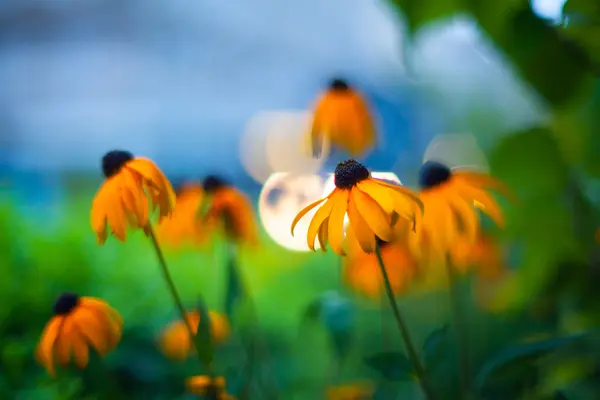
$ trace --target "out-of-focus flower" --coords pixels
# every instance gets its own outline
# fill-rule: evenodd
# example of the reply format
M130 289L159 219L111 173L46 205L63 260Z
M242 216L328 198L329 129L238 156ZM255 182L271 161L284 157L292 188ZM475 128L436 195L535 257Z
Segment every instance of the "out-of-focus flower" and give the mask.
M202 376L196 376L186 379L186 387L189 392L197 396L204 396L204 398L214 400L235 400L236 397L226 393L226 380L222 377L216 377L212 378L208 376L204 375Z
M206 210L201 210L204 216L204 222L209 228L221 230L228 239L239 244L246 244L254 247L258 242L258 226L251 202L246 195L217 176L212 175L205 178L203 182L203 187L207 197L206 202L207 207Z
M163 219L157 227L156 232L160 242L173 247L178 247L184 244L200 245L205 241L206 237L205 229L197 218L197 214L204 198L204 191L201 185L197 184L189 183L181 186L176 192L176 205L171 217Z
M422 229L418 230L415 235L408 236L408 242L411 252L420 260L426 259L443 260L459 240L466 240L470 243L474 243L478 237L480 229L480 221L477 210L484 212L501 228L504 224L502 211L496 201L490 193L488 189L494 189L509 197L511 196L502 184L486 174L468 170L453 170L437 162L427 162L422 167L420 173L420 185L423 189L418 193L426 210L422 222Z
M158 167L151 160L140 157L135 157L127 151L114 150L107 153L102 160L102 169L106 178L93 200L91 210L91 227L96 234L98 243L103 245L107 238L107 227L120 241L125 241L127 227L128 225L134 229L144 229L148 226L149 211L159 210L160 219L170 215L175 205L175 194L169 181Z
M123 320L119 313L102 300L90 297L80 297L72 293L63 293L56 301L54 307L54 315L47 324L44 329L35 353L38 363L44 367L52 377L56 374L55 365L66 366L70 364L72 357L76 366L80 368L85 368L89 360L89 347L93 349L101 356L105 355L116 347L120 340L123 327Z
M502 275L505 270L505 265L501 250L493 238L485 235L479 235L474 243L461 237L450 250L449 254L453 266L457 272L464 273L473 268L480 278L489 280L494 279Z
M343 79L334 79L327 90L319 97L314 110L314 116L310 135L312 152L314 157L319 157L322 152L323 137L327 137L331 143L345 150L353 157L358 157L375 144L375 130L371 115L365 99L355 89L351 87Z
M183 320L176 320L169 324L162 333L159 339L159 346L164 355L171 359L181 361L185 360L192 352L194 348L191 342L189 333L186 324ZM226 317L214 311L209 311L212 339L215 344L219 344L225 341L229 337L230 331L230 326ZM188 312L186 316L192 330L193 334L197 333L198 325L200 321L200 314L195 311Z
M379 263L375 253L365 253L354 237L354 233L349 228L346 239L348 254L343 263L343 278L347 285L355 291L373 299L380 298L385 289ZM389 242L379 241L381 254L393 293L397 296L407 289L408 285L415 276L417 271L417 265L406 247L405 236L400 236Z
M399 217L413 221L418 225L423 208L422 204L417 195L404 187L371 177L369 170L361 164L353 160L348 160L337 165L335 172L335 188L328 196L309 205L299 212L292 222L291 228L292 236L297 222L312 209L325 202L316 212L310 223L307 236L307 245L315 252L315 240L317 236L323 252L328 242L338 255L346 255L343 249L344 227L344 216L348 213L349 223L360 246L364 252L371 253L375 250L377 236L384 241L390 241L393 236L393 228Z
M353 384L330 387L327 391L327 400L372 400L375 392L373 385L365 383L356 383L358 384Z
M596 231L595 235L595 239L596 243L600 244L600 229L599 227Z

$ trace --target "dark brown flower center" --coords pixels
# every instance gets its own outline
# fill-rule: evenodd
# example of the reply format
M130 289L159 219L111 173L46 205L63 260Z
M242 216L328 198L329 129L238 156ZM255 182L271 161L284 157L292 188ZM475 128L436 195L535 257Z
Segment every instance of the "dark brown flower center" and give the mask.
M226 186L226 181L221 178L215 175L207 175L204 180L202 184L203 188L206 193L212 193L218 189L223 187Z
M427 161L421 168L419 174L419 182L420 186L424 189L428 189L439 185L447 181L451 178L452 174L450 168L440 163L432 161Z
M112 150L105 154L102 159L102 167L103 173L107 179L108 178L117 174L126 163L134 158L133 154L127 151L119 150Z
M340 189L349 189L356 185L357 183L370 177L370 173L366 167L351 158L350 160L338 163L334 173L334 182L336 187Z
M55 315L66 315L76 308L79 302L79 296L73 293L67 292L66 293L62 293L56 301L54 305L54 311Z
M329 87L331 91L341 92L345 92L349 90L349 86L346 81L342 79L336 78L331 81Z
M376 237L376 242L380 249L382 249L388 245L390 243L381 239L377 236Z

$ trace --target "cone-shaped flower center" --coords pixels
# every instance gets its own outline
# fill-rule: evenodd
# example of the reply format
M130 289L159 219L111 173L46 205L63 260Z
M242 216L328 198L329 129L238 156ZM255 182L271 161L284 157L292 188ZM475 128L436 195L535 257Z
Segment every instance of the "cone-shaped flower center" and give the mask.
M78 304L79 300L79 296L73 293L62 293L54 304L54 313L57 315L66 315L70 313Z
M428 189L441 184L447 181L451 178L452 174L450 168L440 163L432 161L428 161L421 167L419 175L419 182L420 186L424 189Z
M102 167L103 173L107 179L108 178L118 173L120 170L126 163L134 158L133 154L127 151L119 150L112 150L104 155L102 159Z
M340 189L349 189L356 185L359 182L368 178L371 175L366 167L354 160L351 159L346 161L338 163L334 173L334 182L336 187Z
M337 78L332 80L329 86L331 91L344 92L349 90L349 86L346 81L342 79Z
M226 184L224 180L219 177L215 175L208 175L204 180L202 184L204 191L208 193L211 193L215 191L220 188L224 187Z

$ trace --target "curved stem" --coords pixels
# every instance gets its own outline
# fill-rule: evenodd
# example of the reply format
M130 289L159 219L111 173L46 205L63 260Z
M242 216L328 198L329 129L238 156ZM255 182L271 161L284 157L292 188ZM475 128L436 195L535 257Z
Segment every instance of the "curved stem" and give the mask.
M469 400L472 396L471 395L469 377L469 357L466 332L463 328L464 319L460 304L460 296L457 290L457 286L456 277L449 257L448 256L446 264L449 283L449 291L452 313L452 317L454 328L457 338L457 344L459 355L460 372L461 384L464 398Z
M176 306L187 328L190 338L190 340L195 349L199 359L199 362L202 363L202 354L196 343L195 338L194 330L189 321L186 315L186 312L168 268L161 248L158 242L153 229L149 223L145 230L149 237L156 253L163 275ZM209 376L213 376L212 365L209 364L205 365Z
M401 314L394 296L383 259L381 255L380 245L378 241L375 251L382 275L387 296L391 307L400 332L407 352L408 357L412 364L422 389L428 399L433 400L435 397L427 379L424 367L422 365L411 338L406 324Z

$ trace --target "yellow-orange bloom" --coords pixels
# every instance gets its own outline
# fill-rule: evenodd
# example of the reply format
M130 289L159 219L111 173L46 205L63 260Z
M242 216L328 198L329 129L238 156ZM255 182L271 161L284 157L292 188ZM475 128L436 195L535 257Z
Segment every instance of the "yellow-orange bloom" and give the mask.
M488 189L494 189L510 197L508 192L500 182L483 173L467 170L453 170L437 162L428 162L423 165L420 174L420 183L422 190L418 193L426 210L422 222L422 228L413 235L408 236L409 248L417 258L421 259L425 258L444 259L462 236L470 243L476 242L480 228L480 220L477 210L484 212L500 227L504 226L504 219L499 205L490 193Z
M324 252L328 242L337 254L346 255L343 249L344 227L344 216L348 213L349 223L360 246L364 252L370 253L374 252L377 236L384 241L391 241L393 236L393 229L398 217L414 221L416 226L423 210L423 206L417 195L404 187L371 177L370 172L361 164L352 159L338 164L335 171L335 188L328 196L309 205L299 212L292 222L291 231L293 236L295 225L312 209L325 202L317 211L312 219L308 229L307 242L309 248L315 251L315 240L317 236L321 247Z
M205 212L205 222L210 227L221 229L225 236L232 241L241 244L246 244L252 246L258 244L258 226L251 202L247 196L235 187L227 184L220 178L214 175L206 177L203 183L204 190L208 198L208 208Z
M176 204L173 212L170 218L163 219L157 227L156 232L160 242L173 247L178 247L185 244L201 245L206 239L206 233L197 217L197 214L204 198L204 191L201 185L191 183L182 185L176 193Z
M328 388L326 396L327 400L369 400L373 399L375 391L373 385L368 384L358 384L337 386Z
M365 253L354 237L354 234L350 228L345 238L348 244L348 254L343 263L343 278L347 285L355 291L373 299L380 298L385 289L384 284L377 257L374 253ZM417 265L406 248L405 241L396 238L390 242L380 242L380 248L381 254L393 293L398 295L405 291L411 280L415 277L417 270Z
M212 378L204 375L202 376L196 376L186 379L186 387L189 392L197 396L205 396L206 398L222 400L234 400L237 398L226 393L226 380L222 377L216 377Z
M323 137L327 137L331 143L345 150L353 157L358 157L375 144L375 129L369 109L363 97L343 80L339 79L334 79L325 93L320 96L315 107L310 137L313 156L318 158L322 151Z
M460 273L465 273L472 268L476 271L479 277L483 279L494 279L502 275L505 270L505 265L503 255L501 249L491 237L484 235L479 235L475 242L471 242L463 237L456 241L455 245L451 248L449 253L452 264L456 271Z
M134 156L129 152L118 150L114 150L107 153L102 160L102 168L106 179L93 199L91 210L91 227L96 234L98 243L103 244L107 238L107 227L120 241L125 241L127 226L137 229L144 229L148 226L149 212L158 209L161 219L171 213L175 205L175 196L171 184L159 168L149 159Z
M70 364L72 357L78 368L85 368L89 360L89 348L94 349L99 355L103 356L114 349L120 341L123 327L123 321L119 313L102 300L90 297L80 297L72 293L64 293L57 300L54 306L54 315L45 326L35 353L38 363L44 367L51 376L56 376L55 364L65 367Z
M194 349L193 344L190 339L189 333L186 325L183 320L177 320L170 323L163 332L159 340L159 346L164 355L171 359L181 361L185 360L191 354ZM212 339L215 344L219 344L225 341L229 337L230 331L230 324L225 316L213 311L209 311ZM198 312L193 311L186 314L187 319L192 329L193 334L196 334L200 320L200 316Z

